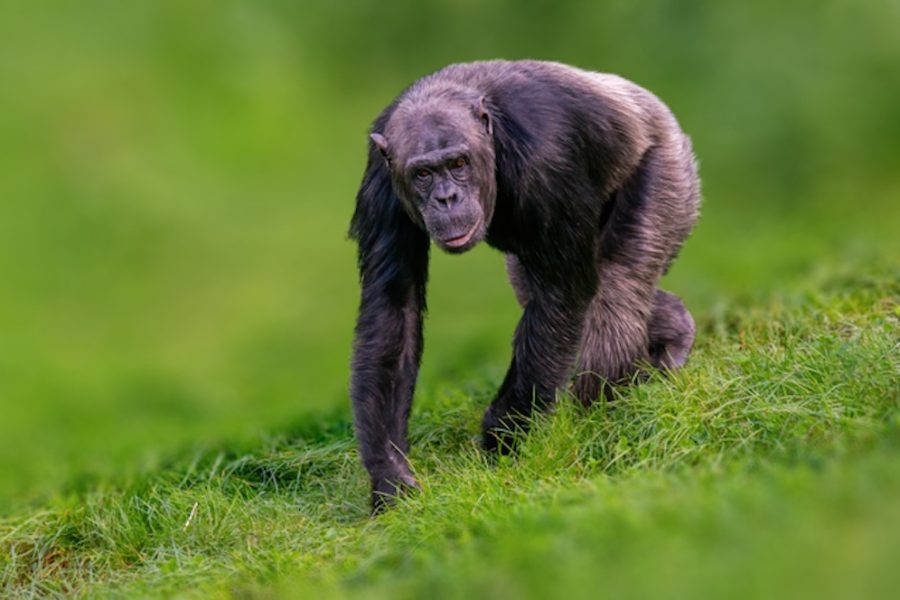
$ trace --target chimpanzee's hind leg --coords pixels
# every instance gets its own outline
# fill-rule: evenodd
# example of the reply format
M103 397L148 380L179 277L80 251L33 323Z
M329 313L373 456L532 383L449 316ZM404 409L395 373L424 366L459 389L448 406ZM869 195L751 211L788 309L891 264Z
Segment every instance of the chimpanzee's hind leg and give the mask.
M643 356L656 368L662 370L677 369L685 364L693 346L695 333L694 320L677 295L658 289L654 295L649 318L646 325L647 351L645 356L641 351L636 354ZM524 308L531 296L518 260L510 253L506 258L506 267L509 274L509 279L520 305ZM575 375L575 392L582 402L589 403L597 398L604 383L592 373L578 372ZM592 317L588 318L582 347L593 346L593 355L604 351L597 336L605 335L599 322L604 312L602 303L592 307ZM587 362L597 359L582 355L579 365L583 369ZM635 333L638 338L642 337Z
M580 354L575 370L574 393L583 403L590 404L603 393L609 398L611 384L626 383L639 372L642 363L665 369L677 368L685 363L694 339L694 322L678 297L657 289L658 282L671 264L696 220L699 201L699 185L688 139L683 137L668 139L665 144L649 150L632 176L610 200L610 210L598 242L597 268L599 287L584 320ZM507 267L518 301L525 307L532 294L517 258L507 255Z
M676 296L657 290L657 284L674 259L696 220L699 201L699 188L688 138L679 138L648 150L635 172L609 201L609 215L603 226L598 248L598 289L584 321L580 358L575 370L574 393L583 403L590 404L602 394L610 398L611 385L627 383L636 375L640 376L641 365L650 363L660 368L674 368L684 363L693 341L694 328L692 319Z
M654 295L649 318L646 324L647 351L645 356L651 365L661 370L669 370L678 368L684 365L692 348L695 336L695 326L693 318L684 306L679 297L672 293L657 289ZM594 357L582 355L579 368L584 368L590 361L598 359L598 354L605 351L600 345L599 336L603 335L603 329L598 321L603 318L604 310L601 303L592 308L592 316L587 319L585 337L581 346L593 346L593 351L589 353ZM575 394L586 404L591 402L598 397L605 383L593 373L576 372ZM512 255L507 255L507 268L510 280L518 301L524 307L528 302L530 294L516 258Z

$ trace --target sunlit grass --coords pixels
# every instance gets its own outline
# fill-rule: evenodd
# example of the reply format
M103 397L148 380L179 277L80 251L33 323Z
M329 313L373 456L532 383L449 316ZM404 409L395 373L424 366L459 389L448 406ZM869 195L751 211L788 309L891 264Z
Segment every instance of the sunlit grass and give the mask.
M0 524L4 593L167 593L197 591L322 589L344 593L386 593L461 595L482 589L499 596L546 595L556 591L588 596L585 585L604 587L612 595L721 593L731 576L747 583L735 593L749 597L800 584L810 570L842 587L864 580L874 594L896 579L890 561L900 559L900 545L883 531L900 523L895 501L900 488L900 369L897 273L888 271L837 277L799 297L701 319L701 341L687 369L622 392L616 401L585 411L563 397L554 413L540 417L515 457L489 458L478 447L477 424L491 386L425 397L412 418L412 463L423 488L377 521L368 517L366 480L357 460L351 429L344 416L327 417L262 440L196 448L170 457L162 465L126 478L99 479ZM847 562L848 543L871 559ZM783 569L783 560L797 560L797 571ZM641 575L645 568L657 573L651 581ZM835 593L818 581L810 588Z

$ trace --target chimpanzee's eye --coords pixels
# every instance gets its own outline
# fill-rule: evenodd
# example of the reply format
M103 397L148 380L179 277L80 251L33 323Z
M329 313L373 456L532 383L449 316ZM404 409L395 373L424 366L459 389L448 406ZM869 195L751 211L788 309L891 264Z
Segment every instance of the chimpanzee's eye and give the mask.
M457 157L453 163L452 168L456 170L461 169L467 165L467 159L464 157Z
M427 180L431 175L430 171L423 168L416 171L415 175L418 180L423 181Z

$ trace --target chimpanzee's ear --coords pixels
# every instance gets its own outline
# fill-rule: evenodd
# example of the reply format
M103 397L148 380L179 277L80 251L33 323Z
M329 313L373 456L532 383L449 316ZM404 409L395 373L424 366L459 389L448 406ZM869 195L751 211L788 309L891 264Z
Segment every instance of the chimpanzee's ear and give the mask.
M379 150L389 167L390 165L390 161L388 143L387 139L381 134L377 133L373 133L370 135L370 139Z
M487 107L487 101L486 96L481 96L474 108L476 116L479 119L483 126L485 131L488 135L492 135L492 119Z

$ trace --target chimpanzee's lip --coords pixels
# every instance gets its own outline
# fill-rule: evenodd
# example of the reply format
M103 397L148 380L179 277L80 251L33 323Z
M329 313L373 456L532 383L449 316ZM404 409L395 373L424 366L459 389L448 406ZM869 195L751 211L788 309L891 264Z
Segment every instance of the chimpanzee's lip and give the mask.
M480 220L478 220L468 232L460 236L445 239L441 242L446 246L453 248L458 248L466 244L472 237L480 224Z

